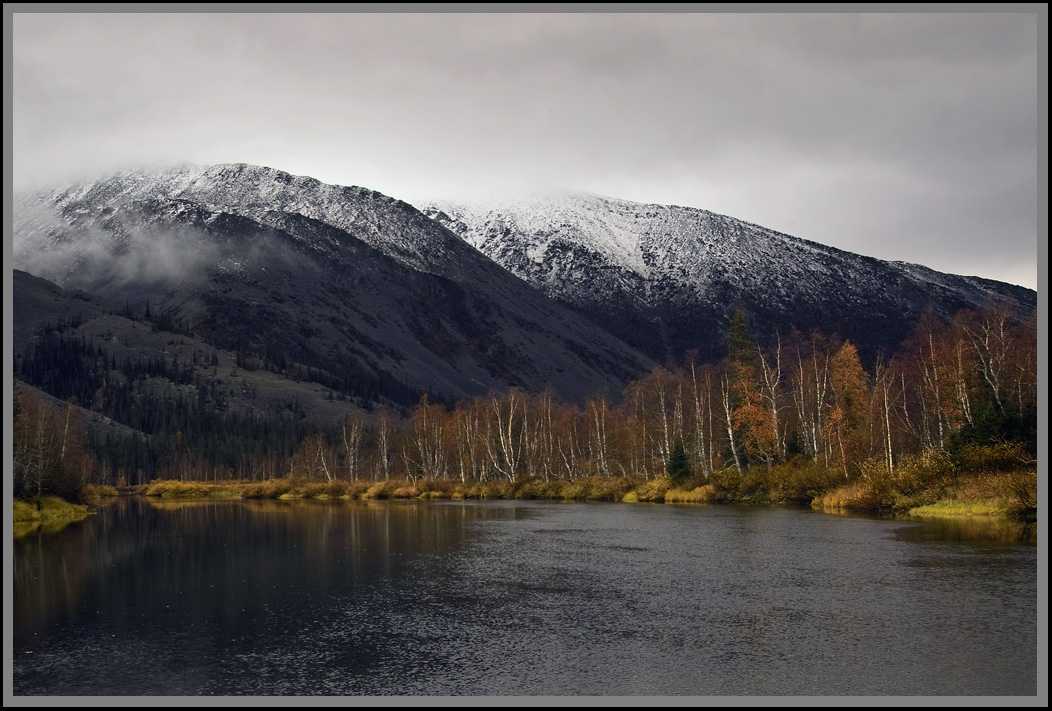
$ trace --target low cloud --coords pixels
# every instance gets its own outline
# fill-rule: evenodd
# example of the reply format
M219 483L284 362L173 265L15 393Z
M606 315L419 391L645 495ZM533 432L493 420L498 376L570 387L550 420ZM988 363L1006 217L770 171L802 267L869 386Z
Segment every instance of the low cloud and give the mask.
M16 211L13 250L13 267L56 282L65 288L89 291L110 297L127 297L136 293L151 294L161 293L178 284L202 282L221 258L218 246L201 230L189 227L129 226L114 218L107 225L107 215L88 224L71 224L48 205L21 205Z

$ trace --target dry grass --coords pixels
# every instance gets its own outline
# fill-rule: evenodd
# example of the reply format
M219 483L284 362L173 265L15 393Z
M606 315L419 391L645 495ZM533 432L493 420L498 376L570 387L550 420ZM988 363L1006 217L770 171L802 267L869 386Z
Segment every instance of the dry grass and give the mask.
M85 518L94 512L88 506L70 503L58 497L52 496L44 496L31 500L13 499L13 521L17 523L34 523L57 520L74 521Z
M622 495L620 500L627 503L647 502L658 503L664 502L666 494L669 490L673 488L672 480L667 477L657 477L646 481L637 483Z
M979 499L963 501L951 498L941 500L935 503L910 509L908 515L916 517L947 517L970 516L1002 516L1007 513L1004 499Z
M182 497L207 497L240 498L246 485L238 482L184 482L176 480L155 480L148 485L143 493L147 496Z
M614 478L597 476L577 479L572 481L558 480L551 482L550 487L551 492L550 499L568 501L575 500L598 501L608 501L612 502L621 501L639 483L627 477Z
M869 482L861 481L842 486L829 492L814 500L812 506L828 511L878 512L889 508L881 491L875 489Z
M420 498L429 499L453 499L460 485L459 481L448 479L426 479L418 482L417 486L421 490Z
M377 499L384 499L391 498L395 490L399 488L399 483L391 480L386 480L373 483L367 487L365 491L360 494L359 498L364 500Z
M711 485L702 485L689 490L680 488L674 488L669 490L665 493L664 500L665 503L711 503L715 488Z
M122 495L115 486L105 485L87 484L82 491L86 499L96 499L106 497L116 497Z
M288 493L292 490L292 483L286 479L270 479L265 481L252 483L245 486L242 493L244 498L255 499L276 499Z
M667 503L711 503L808 504L821 510L928 515L979 516L1002 515L1031 520L1036 519L1037 475L1033 470L996 471L979 474L963 474L955 462L942 453L903 457L891 473L881 459L865 462L857 469L851 482L845 484L842 472L801 459L780 463L772 467L756 466L742 474L731 468L714 472L708 482L699 476L677 481L662 476L647 480L593 476L567 480L545 480L537 477L512 481L461 482L457 480L321 481L275 479L259 482L184 482L160 479L143 488L142 493L155 497L189 498L194 497L264 499L292 498L345 499L516 499L562 501L613 501ZM93 486L86 491L92 497L120 495L119 488Z
M417 498L421 496L421 489L414 484L410 484L397 487L391 494L391 498L406 499L413 498Z

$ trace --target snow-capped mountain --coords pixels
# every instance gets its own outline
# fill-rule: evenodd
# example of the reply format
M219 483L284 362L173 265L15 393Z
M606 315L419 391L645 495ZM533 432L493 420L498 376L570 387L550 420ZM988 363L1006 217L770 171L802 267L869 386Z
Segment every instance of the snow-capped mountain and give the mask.
M606 388L617 392L625 380L645 374L652 362L570 309L532 289L410 205L364 188L332 186L277 170L242 164L124 173L16 199L13 266L69 289L77 289L141 310L143 306L216 345L288 369L293 362L323 383L385 383L455 399L515 385L538 391L550 385L559 396L576 401Z
M701 209L636 203L577 192L563 192L522 199L474 204L439 202L420 204L421 210L517 276L556 299L579 308L595 322L659 361L678 362L689 349L698 349L702 357L718 357L732 312L741 307L747 314L755 337L765 340L774 333L819 331L849 338L871 357L880 349L893 350L908 334L928 306L944 316L1005 298L1024 315L1036 306L1036 292L990 280L942 274L918 265L884 261L839 250Z

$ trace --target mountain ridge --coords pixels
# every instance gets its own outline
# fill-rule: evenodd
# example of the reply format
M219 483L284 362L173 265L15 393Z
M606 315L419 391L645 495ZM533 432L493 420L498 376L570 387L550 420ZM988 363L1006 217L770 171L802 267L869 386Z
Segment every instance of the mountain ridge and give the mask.
M756 338L769 341L773 333L816 330L851 338L872 360L880 350L891 350L905 339L922 312L929 307L945 318L962 309L982 307L997 299L1011 303L1023 316L1037 306L1035 291L978 277L943 274L921 265L886 261L836 248L698 208L639 203L574 191L502 202L493 199L474 205L453 201L420 203L422 211L549 296L580 309L596 322L660 362L675 363L693 349L709 359L721 356L721 340L737 307L748 313Z

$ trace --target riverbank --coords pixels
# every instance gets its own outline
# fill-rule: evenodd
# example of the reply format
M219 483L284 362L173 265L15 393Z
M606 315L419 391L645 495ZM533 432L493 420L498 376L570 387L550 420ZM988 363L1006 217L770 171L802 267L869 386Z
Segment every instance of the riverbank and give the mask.
M13 522L18 523L26 523L65 520L82 520L92 514L92 509L86 505L71 503L55 496L43 496L28 500L15 499L13 503Z
M548 480L530 478L513 481L464 482L455 480L313 481L285 478L251 482L241 481L195 482L160 480L138 487L126 487L121 493L111 487L89 489L92 496L109 496L125 493L171 498L287 499L399 499L601 501L636 503L700 503L770 505L800 505L831 512L846 512L918 517L978 516L1036 520L1037 471L999 472L957 476L920 481L915 478L872 475L849 483L838 482L839 475L834 471L812 468L780 468L772 470L754 470L744 475L731 471L719 472L707 480L694 476L675 481L666 476L643 480L630 477L588 477L572 480Z
M1027 521L1037 521L1037 471L1015 471L987 473L957 477L925 486L895 486L895 482L880 478L855 482L826 493L811 504L816 508L829 511L868 512L900 516L928 518L967 517L998 517Z
M94 509L86 505L72 503L55 496L41 496L29 500L15 499L13 503L13 529L16 538L38 530L57 531L72 523L84 520L94 513Z

